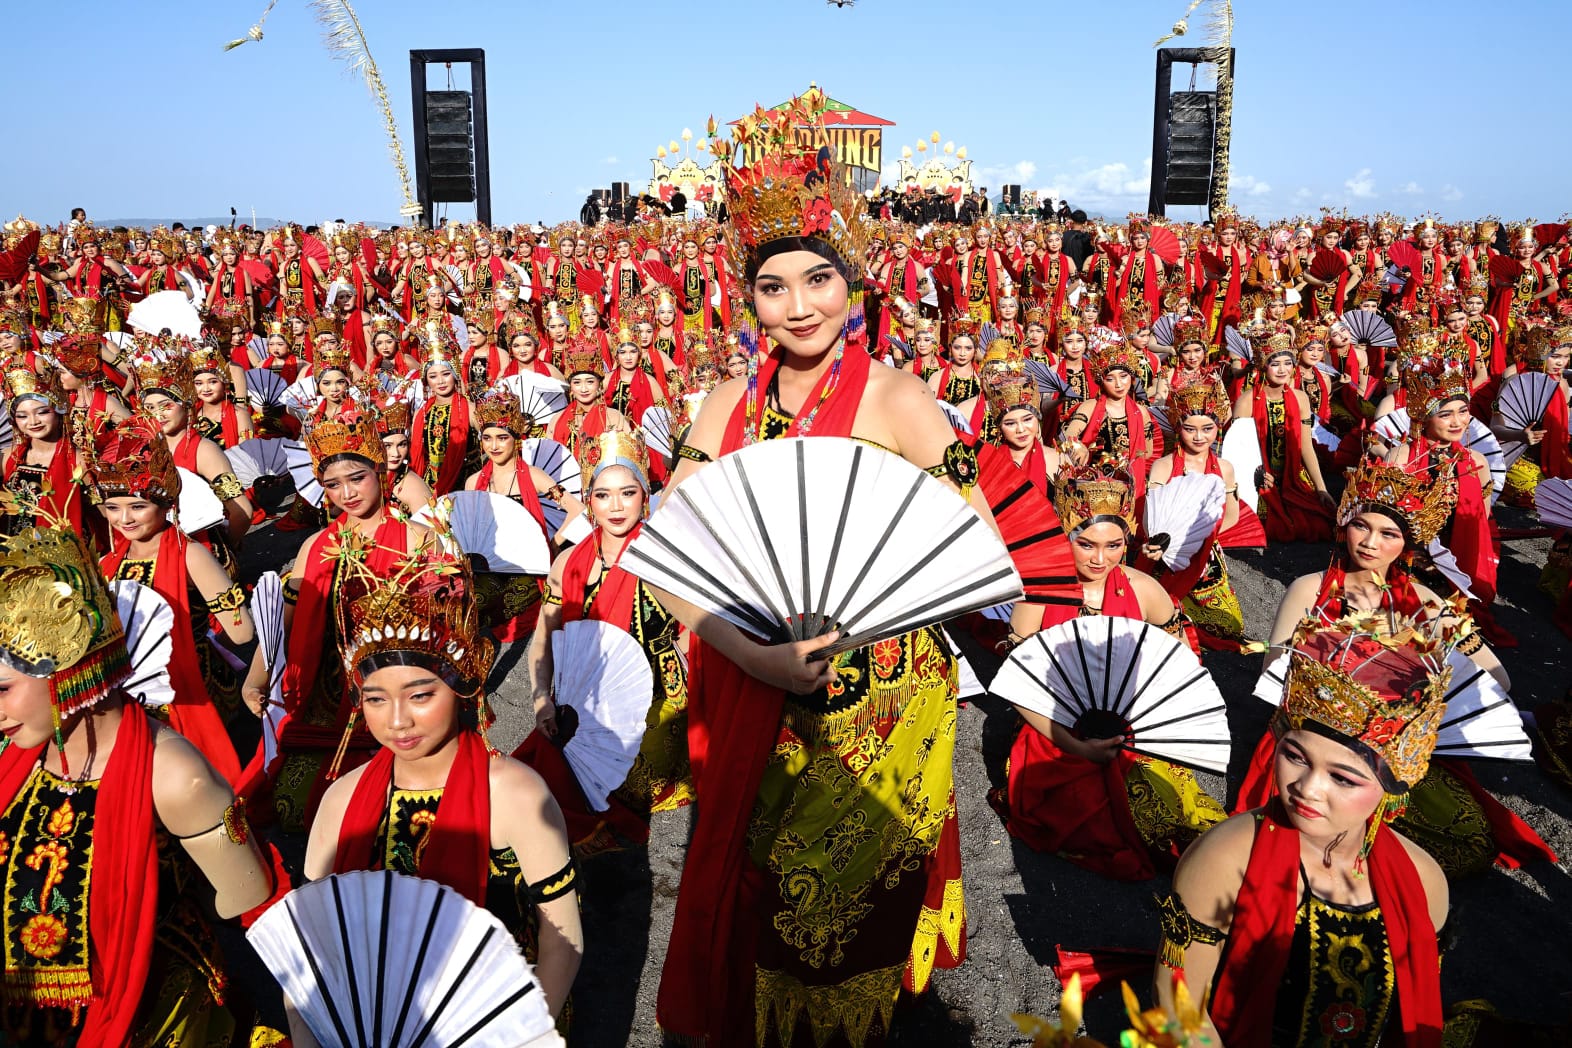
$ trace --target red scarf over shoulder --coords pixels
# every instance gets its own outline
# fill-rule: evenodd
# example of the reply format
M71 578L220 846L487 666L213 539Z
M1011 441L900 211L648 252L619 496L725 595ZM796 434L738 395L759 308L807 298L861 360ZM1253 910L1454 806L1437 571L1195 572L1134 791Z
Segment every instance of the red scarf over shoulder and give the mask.
M158 867L152 794L153 756L152 728L144 710L136 704L127 704L99 785L92 835L92 874L87 895L92 994L77 1042L83 1045L128 1045L150 968L158 893ZM0 754L0 797L6 807L23 790L45 749L10 747Z
M1569 444L1568 405L1567 399L1559 383L1542 417L1541 424L1546 431L1545 436L1541 443L1540 459L1542 471L1545 476L1563 479L1572 479L1572 449Z
M437 496L447 494L457 489L468 443L470 416L470 405L465 397L455 394L451 398L446 452L437 468L432 470L424 436L427 419L436 402L431 399L422 405L412 425L410 448L410 464L412 471L424 478Z
M1282 476L1274 474L1273 488L1259 492L1260 499L1271 507L1272 512L1266 516L1268 538L1273 541L1324 541L1332 530L1332 514L1306 486L1300 478L1303 467L1301 440L1304 421L1300 416L1297 397L1289 386L1282 389L1284 409L1284 467ZM1266 472L1272 473L1268 448L1269 410L1264 386L1257 386L1252 397L1252 411L1262 463L1267 463Z
M676 1035L719 1045L751 1043L754 1035L754 929L750 926L749 902L739 898L747 889L745 870L750 864L744 840L755 798L779 730L785 693L755 679L696 636L692 637L688 741L699 814L693 828L658 998L658 1019L662 1028ZM835 388L817 412L811 430L815 436L850 436L867 383L871 358L865 352L845 352ZM745 445L746 400L739 402L728 421L720 452L724 455ZM778 349L760 364L756 389L767 390L783 356ZM828 369L802 403L816 406L831 373ZM798 417L784 436L800 436Z
M1267 806L1257 829L1228 935L1227 965L1219 972L1209 1013L1229 1048L1270 1048L1275 997L1289 959L1300 895L1300 835L1274 805ZM1395 984L1403 1042L1409 1048L1440 1048L1442 1016L1436 931L1429 914L1425 890L1413 863L1396 834L1383 824L1378 830L1369 859L1370 880L1384 924L1395 971Z
M466 729L459 732L457 754L446 780L436 816L425 847L418 849L418 876L441 883L459 892L479 907L485 908L490 858L490 831L489 760L487 747L475 731ZM392 751L383 747L364 768L350 798L340 828L333 873L381 868L380 857L374 854L379 829L387 809L395 761Z
M151 586L176 613L171 635L170 675L175 697L169 708L171 725L194 745L236 790L240 788L242 777L239 761L222 720L207 693L191 626L193 612L189 598L189 577L186 557L189 540L173 525L166 526L160 534ZM99 561L105 578L114 579L129 551L129 542L117 534L111 552Z
M519 500L541 528L549 541L552 535L546 523L543 512L529 469L529 465L521 454L515 458L515 476ZM488 459L477 474L476 483L476 491L492 492L490 486L494 473L494 463Z
M1129 437L1129 457L1133 460L1148 457L1160 457L1165 449L1161 431L1153 427L1152 443L1148 449L1147 430L1151 424L1151 416L1145 408L1133 400L1126 397L1126 420ZM1101 430L1106 414L1106 396L1097 396L1093 401L1090 417L1080 435L1081 442L1089 447L1095 446L1101 435Z
M43 478L49 490L40 497L35 522L41 526L46 519L68 520L73 531L84 537L81 493L73 477L76 465L76 452L70 441L63 435L56 448ZM19 468L26 463L30 441L20 438L12 448L4 463L4 480L9 482Z
M587 614L588 618L606 622L625 630L631 626L639 579L620 567L620 562L605 566L601 582ZM563 569L562 585L563 597L563 618L566 623L586 618L585 603L590 572L599 560L602 538L600 529L596 528L591 538L577 544L570 552ZM642 522L633 528L625 538L623 549L637 537L642 528Z

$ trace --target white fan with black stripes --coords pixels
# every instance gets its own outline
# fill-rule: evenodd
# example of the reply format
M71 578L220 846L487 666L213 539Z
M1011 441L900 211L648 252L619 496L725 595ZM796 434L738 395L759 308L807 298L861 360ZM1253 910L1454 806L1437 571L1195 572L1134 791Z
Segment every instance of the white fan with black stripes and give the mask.
M257 410L264 411L281 407L284 403L284 396L289 386L278 372L264 368L252 368L245 372L248 402Z
M1052 398L1073 397L1073 393L1066 379L1053 367L1042 361L1028 358L1024 366L1028 374L1034 381L1041 397Z
M195 535L225 521L226 515L224 504L213 491L206 479L195 473L182 467L177 467L181 486L176 509L170 516L172 520L177 519L182 532L188 535Z
M246 937L323 1048L405 1048L464 1045L468 1048L544 1048L561 1045L547 1002L531 966L499 918L438 882L385 871L359 871L329 875L293 890L255 922Z
M623 568L770 643L807 640L836 629L842 635L825 653L845 651L1023 596L1021 580L1001 539L957 492L898 456L842 437L818 437L764 441L724 456L669 493L621 558Z
M1496 407L1507 427L1518 430L1543 428L1543 416L1554 396L1560 395L1559 383L1543 372L1524 372L1509 377L1501 385ZM1509 466L1528 450L1528 445L1522 441L1509 441L1502 444L1505 464Z
M553 698L558 707L558 736L571 732L561 749L592 810L607 811L609 795L623 784L640 750L653 697L654 678L650 663L639 643L626 631L605 622L583 619L568 623L550 634L553 664Z
M498 380L496 388L505 389L519 397L522 412L540 426L544 426L568 406L567 386L561 380L531 372L523 372Z
M1143 520L1147 542L1162 546L1162 564L1171 571L1180 572L1189 567L1195 555L1211 536L1225 509L1225 495L1221 477L1213 474L1184 474L1160 485L1149 486L1146 493Z
M225 451L233 472L243 487L250 488L261 478L286 476L289 471L283 440L279 438L253 438L240 442Z
M287 652L284 622L284 599L282 579L277 571L267 571L259 577L252 591L250 603L258 644L268 676L268 688L264 700L262 742L265 767L270 766L278 751L278 739L284 713L282 686Z
M1240 417L1232 420L1222 440L1218 455L1233 465L1237 487L1237 496L1241 502L1258 512L1259 498L1257 483L1257 472L1263 466L1257 429L1253 417Z
M519 574L544 576L550 568L551 554L543 530L523 506L504 495L486 491L462 491L444 495L413 515L413 522L436 528L442 535L451 537L463 555L481 558L484 562L475 569L500 574Z
M174 613L167 601L151 587L129 580L119 580L108 583L124 633L131 670L130 677L120 686L146 708L169 706L176 699L168 668L173 648L171 637L175 624Z
M1476 418L1471 418L1467 429L1460 443L1469 449L1481 453L1489 464L1494 492L1498 494L1504 489L1508 464L1503 453L1502 444L1488 426ZM1409 440L1411 435L1411 417L1406 408L1398 408L1376 420L1372 425L1373 432L1391 446L1399 445Z
M285 439L283 445L288 472L294 484L297 495L305 500L311 506L318 507L322 505L325 493L315 473L313 460L309 448L301 441Z
M1553 527L1572 528L1572 481L1560 478L1544 477L1537 484L1534 491L1534 503L1536 512L1542 522Z
M1518 709L1507 692L1497 681L1465 654L1453 650L1446 658L1452 676L1445 696L1446 708L1439 730L1434 754L1444 757L1482 758L1531 761L1531 741L1526 732ZM1282 704L1291 652L1283 652L1270 662L1258 680L1253 695L1277 707Z
M990 683L990 693L1019 707L1046 716L1086 739L1124 738L1126 747L1143 754L1218 773L1225 772L1231 748L1224 699L1205 667L1185 643L1150 623L1117 616L1077 617L1029 637L1013 651Z
M640 422L646 445L653 456L657 455L664 460L670 460L673 448L672 437L672 419L670 409L663 405L654 405L646 409Z
M958 407L944 400L938 400L937 403L946 418L946 422L955 430L966 435L971 435L972 431L970 420Z

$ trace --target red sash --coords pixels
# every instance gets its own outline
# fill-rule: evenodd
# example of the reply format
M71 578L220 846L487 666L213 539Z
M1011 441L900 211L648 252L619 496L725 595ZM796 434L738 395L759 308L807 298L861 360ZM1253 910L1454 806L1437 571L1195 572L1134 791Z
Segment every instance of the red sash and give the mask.
M521 455L515 458L515 473L519 500L541 528L549 541L551 537L530 472L528 464ZM494 463L488 459L477 475L476 490L490 492L490 484L494 474Z
M1333 516L1299 477L1303 468L1300 444L1303 426L1297 399L1290 388L1283 389L1284 419L1284 476L1275 476L1272 489L1260 492L1259 497L1272 511L1265 515L1268 538L1273 541L1324 541L1332 529ZM1253 414L1262 462L1269 463L1268 444L1268 404L1264 386L1257 385L1253 397Z
M188 569L186 555L189 540L172 524L162 530L150 587L168 603L176 616L171 635L170 675L175 697L169 708L171 726L190 741L232 786L239 789L242 777L239 761L219 713L209 697L201 669L192 627L194 611L190 606ZM99 562L106 579L114 579L128 552L130 542L116 535L112 551Z
M657 399L649 377L641 367L636 369L626 384L629 388L627 403L630 424L636 425L642 420L644 411L656 404ZM613 405L618 392L622 385L620 368L612 374L613 381L609 381L602 401L606 405Z
M40 496L35 523L42 527L47 519L67 519L73 532L87 537L83 529L82 504L78 485L75 480L76 452L63 433L44 475L48 492ZM4 463L4 480L9 481L20 467L25 464L30 441L19 438Z
M466 729L459 732L457 753L446 780L435 820L430 829L425 847L417 849L419 877L437 881L459 892L476 905L485 908L490 858L490 829L489 760L487 747L475 731ZM381 748L364 768L349 801L340 829L333 873L381 868L380 857L374 854L377 835L387 808L395 760L391 749Z
M620 562L605 566L601 582L588 612L588 617L627 630L631 627L638 584L637 578L620 567ZM563 618L566 623L586 618L585 603L589 573L599 558L601 537L598 527L591 538L576 545L570 552L563 569L562 583L563 599ZM623 549L636 538L642 528L641 522L626 536Z
M92 834L92 875L87 892L92 994L78 1038L82 1045L117 1045L129 1043L149 971L158 896L158 868L152 795L153 755L152 730L144 709L134 704L126 706L99 788ZM0 795L7 805L22 791L43 752L43 747L26 750L13 746L0 753Z
M1218 973L1210 1014L1226 1044L1233 1048L1269 1048L1276 995L1288 960L1299 901L1300 844L1298 831L1273 806L1268 806L1257 829L1228 935L1227 966ZM1436 932L1429 915L1424 885L1398 836L1383 824L1377 831L1369 862L1371 884L1384 922L1395 971L1396 993L1404 1042L1410 1048L1440 1048L1442 1019Z
M662 1028L676 1035L717 1045L748 1043L754 1037L754 915L741 900L749 860L744 840L762 776L778 734L785 693L754 679L695 635L690 654L689 746L698 815L693 827L658 999L658 1019ZM872 360L865 352L847 352L835 390L817 412L811 433L822 436L850 436ZM724 454L744 446L746 401L738 403L729 419L720 452ZM779 349L760 363L757 389L766 390L782 359ZM829 368L803 403L815 406L830 374ZM800 417L789 427L786 437L799 435Z
M1567 397L1558 385L1541 419L1541 423L1546 432L1541 444L1540 459L1543 476L1572 480L1572 448L1569 448L1568 407Z
M1133 460L1148 457L1148 450L1146 432L1150 422L1150 416L1144 407L1127 397L1126 402L1126 420L1129 437L1129 458ZM1080 435L1082 443L1089 447L1095 446L1101 435L1102 425L1106 415L1106 397L1100 395L1094 399L1090 417ZM1154 428L1150 455L1158 458L1163 454L1164 444L1161 432Z

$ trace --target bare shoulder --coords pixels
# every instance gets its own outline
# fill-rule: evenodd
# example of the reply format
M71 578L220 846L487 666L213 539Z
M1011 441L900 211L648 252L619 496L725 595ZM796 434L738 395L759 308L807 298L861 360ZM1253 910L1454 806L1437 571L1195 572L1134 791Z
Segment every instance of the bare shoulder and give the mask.
M1151 465L1147 480L1148 487L1164 483L1172 478L1172 458L1165 455Z
M1235 815L1205 831L1183 854L1174 875L1174 889L1190 912L1200 921L1226 930L1245 875L1257 828L1257 821L1253 811Z
M932 392L929 382L922 379L912 372L882 365L871 366L868 381L868 389L881 398L895 397L932 399Z
M1225 459L1219 458L1218 461L1219 471L1224 482L1225 488L1231 486L1235 480L1236 472L1232 464Z
M713 458L718 456L723 439L725 427L736 407L741 401L747 390L747 379L729 379L719 385L705 397L684 443L704 452Z
M508 797L513 802L526 802L532 807L551 797L549 789L540 775L527 765L511 757L499 756L489 760L488 779L493 796Z
M1425 892L1427 906L1433 927L1439 930L1445 923L1450 906L1449 887L1445 874L1435 859L1422 847L1398 833L1396 838L1401 842L1414 866Z
M232 789L194 745L169 727L159 724L153 729L152 792L155 810L161 823L176 837L189 836L211 828L234 800ZM127 716L146 716L142 710L127 708Z
M1324 572L1315 572L1298 577L1292 581L1285 591L1283 603L1287 604L1292 600L1302 601L1307 609L1319 592L1324 576Z
M1175 609L1173 599L1158 581L1150 575L1137 569L1127 567L1123 569L1126 576L1137 596L1147 621L1160 625L1166 623L1173 618Z

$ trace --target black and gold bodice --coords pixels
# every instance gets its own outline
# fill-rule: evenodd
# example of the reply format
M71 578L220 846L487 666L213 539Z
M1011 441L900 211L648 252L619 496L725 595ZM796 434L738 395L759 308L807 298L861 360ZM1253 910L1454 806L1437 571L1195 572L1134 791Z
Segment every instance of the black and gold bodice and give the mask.
M1286 442L1289 436L1286 432L1286 409L1285 402L1287 394L1285 390L1285 399L1267 400L1267 419L1268 423L1266 436L1267 456L1266 467L1281 479L1281 474L1285 467L1287 448ZM1264 396L1264 391L1257 391L1257 396Z
M0 515L0 531L9 536L14 536L34 523L34 514L30 508L39 504L43 494L43 485L47 472L47 467L30 463L22 463L16 467L11 477L5 482L5 486L20 505L22 512L16 514Z
M429 485L436 486L443 462L449 452L451 404L432 403L428 411L420 438L426 453L427 468L424 478Z
M1305 394L1310 406L1310 410L1313 415L1319 415L1323 392L1323 388L1314 368L1309 375L1301 375L1300 387Z
M1107 453L1123 457L1128 456L1131 444L1128 411L1127 406L1127 416L1120 418L1114 417L1111 412L1104 412L1099 431L1095 438L1095 446Z
M1380 1041L1389 1016L1395 1011L1395 970L1380 909L1375 903L1359 906L1341 906L1320 899L1307 891L1296 914L1294 934L1273 1017L1273 1043L1344 1048L1374 1048Z
M68 783L39 767L0 818L0 859L5 863L4 898L5 989L8 1001L29 1001L42 1007L82 1007L91 993L88 899L92 870L92 832L99 782Z
M571 863L556 875L534 885L526 883L516 853L510 848L490 849L485 905L524 947L530 961L536 960L537 936L536 905L551 901L576 890L576 871ZM418 877L421 858L439 814L443 790L416 791L393 788L378 833L374 856L375 867Z
M959 405L978 396L981 391L980 381L976 375L964 378L956 376L952 373L948 378L944 389L941 394L940 398L954 405Z
M222 446L222 422L206 416L197 412L192 419L192 428L202 437Z
M679 623L660 603L651 597L643 582L637 584L634 619L630 624L612 623L628 631L653 660L656 653L675 649ZM589 612L606 576L603 570L595 580L586 584L583 608L584 616L589 618Z
M612 393L611 407L626 417L632 417L631 403L632 399L632 382L620 381L620 372L617 383L614 387Z

